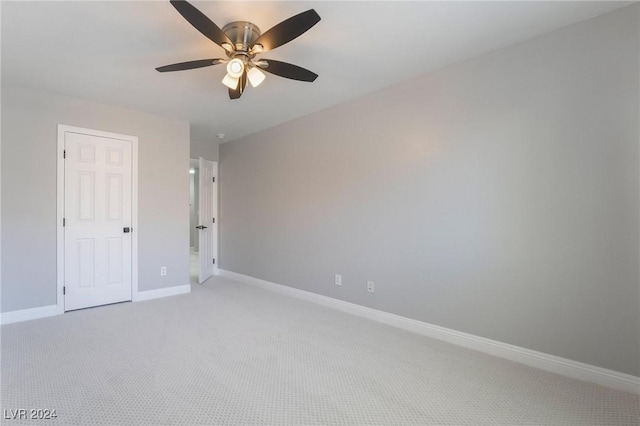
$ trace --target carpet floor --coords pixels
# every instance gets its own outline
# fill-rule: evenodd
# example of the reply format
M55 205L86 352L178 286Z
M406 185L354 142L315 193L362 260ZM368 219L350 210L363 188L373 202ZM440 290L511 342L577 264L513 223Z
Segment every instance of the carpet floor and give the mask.
M130 424L353 425L410 425L638 425L640 421L640 398L634 395L570 379L412 333L220 277L213 277L202 285L192 285L193 293L138 303L126 303L67 313L61 316L2 326L0 403L4 424ZM55 409L58 417L54 421L5 419L18 409Z

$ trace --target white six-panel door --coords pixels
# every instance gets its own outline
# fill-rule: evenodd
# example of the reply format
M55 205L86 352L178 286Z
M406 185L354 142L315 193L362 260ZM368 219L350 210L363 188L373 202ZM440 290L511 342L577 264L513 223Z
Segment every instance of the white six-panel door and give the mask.
M132 236L132 194L132 141L65 131L64 146L65 154L64 169L64 311L131 300L132 296Z

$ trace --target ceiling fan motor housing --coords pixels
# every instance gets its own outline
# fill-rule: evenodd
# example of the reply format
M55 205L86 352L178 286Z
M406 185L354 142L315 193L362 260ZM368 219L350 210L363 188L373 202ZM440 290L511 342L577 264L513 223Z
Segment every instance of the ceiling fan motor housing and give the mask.
M261 34L260 29L255 24L245 21L236 21L228 24L223 27L222 30L234 44L236 52L248 52L253 43Z

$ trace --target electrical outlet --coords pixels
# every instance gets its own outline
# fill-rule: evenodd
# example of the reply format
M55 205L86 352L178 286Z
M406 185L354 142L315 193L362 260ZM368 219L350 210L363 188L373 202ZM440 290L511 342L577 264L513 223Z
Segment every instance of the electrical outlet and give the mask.
M167 274L167 268L166 266L162 266L160 269L160 275L162 276L166 276Z
M367 281L367 292L374 293L375 291L374 281Z
M340 274L336 274L335 277L335 285L340 286L342 285L342 276Z

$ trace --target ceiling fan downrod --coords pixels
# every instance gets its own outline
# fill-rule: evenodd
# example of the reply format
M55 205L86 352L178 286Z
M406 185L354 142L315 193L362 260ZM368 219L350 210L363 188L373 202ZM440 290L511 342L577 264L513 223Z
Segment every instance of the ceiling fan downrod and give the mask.
M228 24L223 27L222 30L234 44L233 49L238 53L242 53L249 54L252 45L261 34L260 29L253 23L245 21L236 21ZM227 51L228 55L229 51Z

